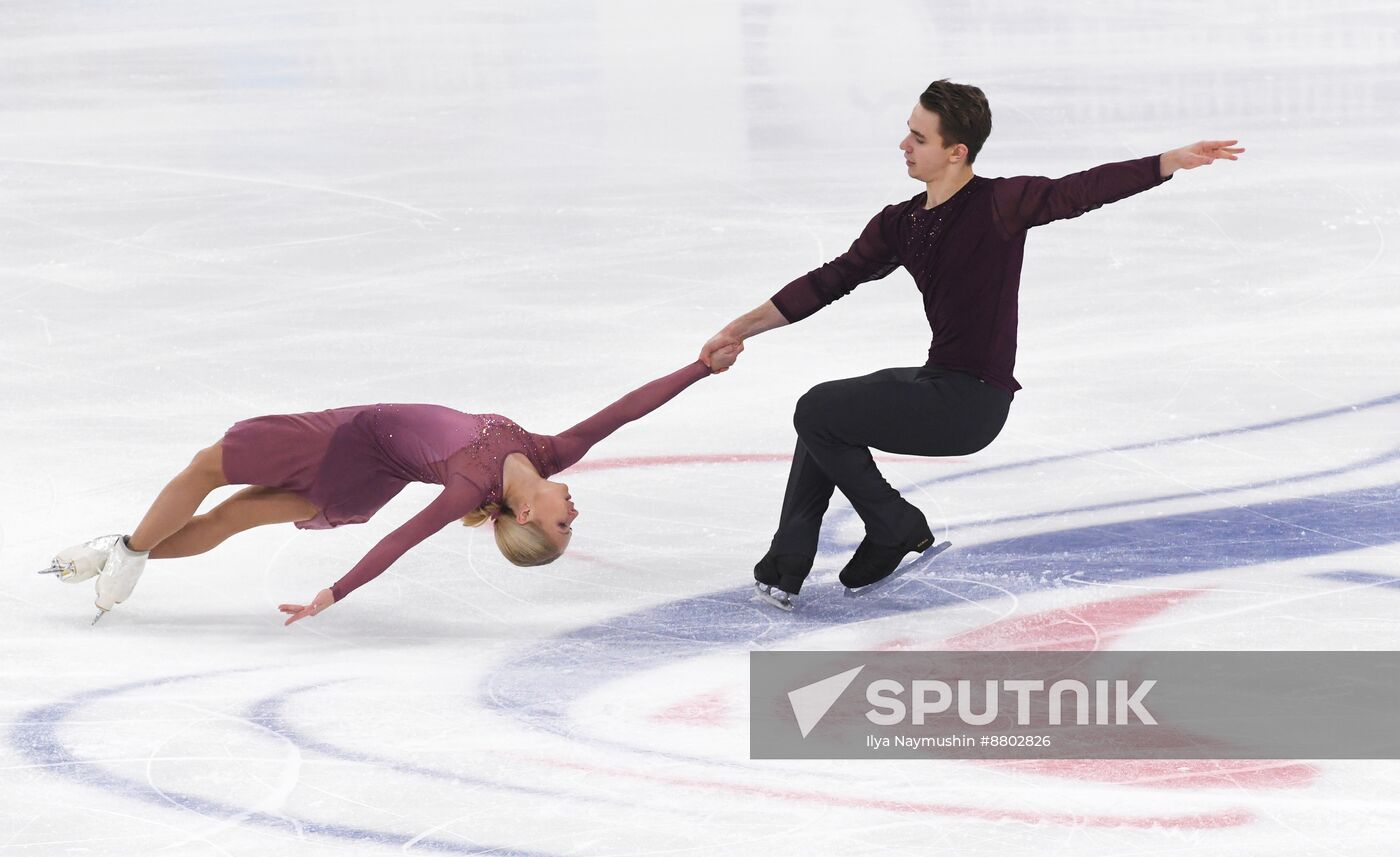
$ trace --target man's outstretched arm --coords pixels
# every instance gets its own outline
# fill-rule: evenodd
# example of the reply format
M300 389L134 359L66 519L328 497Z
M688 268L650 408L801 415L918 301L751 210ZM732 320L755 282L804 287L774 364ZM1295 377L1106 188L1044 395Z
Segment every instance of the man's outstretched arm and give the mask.
M994 190L994 201L998 224L1006 236L1055 221L1073 218L1158 186L1172 177L1176 171L1193 169L1223 159L1235 161L1244 150L1233 146L1235 140L1203 141L1156 155L1103 165L1056 179L1037 176L1021 176L999 180Z
M1187 170L1212 163L1219 159L1237 160L1240 153L1244 152L1245 148L1235 147L1239 140L1203 141L1163 153L1160 158L1160 173L1163 178L1169 177L1177 170Z
M735 355L743 350L743 341L747 338L790 323L769 299L753 310L733 320L705 343L699 357L704 364L714 369L711 358L719 350L732 345L737 349ZM727 371L726 367L713 370L717 373Z

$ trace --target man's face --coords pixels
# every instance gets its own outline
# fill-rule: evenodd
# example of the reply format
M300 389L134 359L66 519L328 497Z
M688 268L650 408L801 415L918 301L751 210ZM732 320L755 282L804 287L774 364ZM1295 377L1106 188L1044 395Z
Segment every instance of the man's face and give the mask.
M909 132L900 143L900 148L903 152L910 177L920 181L928 182L937 179L952 163L962 163L962 158L958 154L965 154L965 148L958 144L945 148L939 132L939 116L925 109L921 104L916 104L908 121Z

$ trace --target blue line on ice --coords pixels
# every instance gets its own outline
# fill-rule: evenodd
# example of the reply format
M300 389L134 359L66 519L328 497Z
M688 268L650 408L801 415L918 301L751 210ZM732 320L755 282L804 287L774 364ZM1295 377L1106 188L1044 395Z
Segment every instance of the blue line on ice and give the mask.
M59 731L65 720L86 705L127 692L181 682L214 677L226 673L207 673L167 677L123 684L78 693L64 700L35 708L23 713L9 735L9 742L21 758L83 785L114 795L133 799L168 809L174 806L208 818L241 818L244 822L284 831L297 838L307 835L438 852L462 854L519 855L523 857L544 857L544 853L482 844L473 844L320 822L288 816L276 816L193 795L159 790L149 783L120 775L102 767L99 760L86 760L74 755L59 737Z
M1338 581L1353 584L1372 584L1380 588L1395 588L1400 589L1400 577L1391 576L1382 574L1350 570L1324 572L1311 575L1314 577Z

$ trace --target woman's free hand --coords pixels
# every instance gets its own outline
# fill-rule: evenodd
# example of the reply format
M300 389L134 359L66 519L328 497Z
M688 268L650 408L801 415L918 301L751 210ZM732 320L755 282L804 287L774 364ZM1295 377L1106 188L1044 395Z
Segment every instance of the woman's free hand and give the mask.
M319 591L310 604L305 605L284 603L279 606L279 610L285 614L290 614L284 625L284 627L309 616L314 616L331 606L335 601L332 591L328 588Z

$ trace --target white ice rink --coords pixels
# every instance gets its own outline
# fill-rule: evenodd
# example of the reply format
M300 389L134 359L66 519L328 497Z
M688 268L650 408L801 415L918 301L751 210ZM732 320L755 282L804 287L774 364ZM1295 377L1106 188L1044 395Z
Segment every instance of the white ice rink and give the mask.
M573 855L1392 855L1400 835L1400 762L760 762L748 760L748 651L844 648L1395 649L1400 645L1400 261L1394 245L1400 214L1400 10L1391 2L1112 3L718 2L4 2L0 14L0 855L384 855L398 853ZM886 460L885 471L955 547L868 599L841 599L835 576L861 530L838 494L817 568L792 616L752 603L747 586L779 512L795 399L817 381L922 363L929 333L910 277L900 270L797 325L752 339L739 364L608 439L567 479L581 512L571 554L544 570L509 567L483 532L449 528L324 615L283 629L276 604L310 598L436 493L413 485L369 524L319 533L267 527L195 559L153 562L132 599L92 628L92 592L32 573L73 541L132 528L164 482L238 418L384 400L507 414L535 432L558 432L640 383L688 363L715 329L845 248L879 207L916 194L896 147L919 91L940 76L983 87L995 116L978 175L1060 175L1209 138L1237 137L1249 151L1117 204L1030 233L1022 283L1018 394L1000 440L967 460Z

